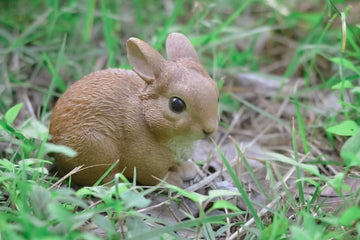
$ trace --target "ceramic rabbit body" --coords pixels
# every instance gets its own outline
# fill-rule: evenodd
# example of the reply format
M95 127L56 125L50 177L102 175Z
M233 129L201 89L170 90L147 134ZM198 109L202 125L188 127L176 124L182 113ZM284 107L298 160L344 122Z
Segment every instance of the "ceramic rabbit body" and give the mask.
M149 45L137 38L130 38L127 42L128 59L134 71L119 69L108 69L92 73L84 77L69 87L55 105L50 123L50 131L53 143L64 145L74 149L78 154L74 159L61 154L55 154L55 162L60 172L67 173L77 166L84 165L84 169L71 177L74 182L81 185L90 185L94 183L118 160L117 164L106 180L111 180L116 172L123 172L126 177L132 178L136 166L136 179L140 184L151 185L156 184L168 174L167 182L181 186L182 180L194 177L197 170L192 162L186 162L192 153L193 146L196 140L203 139L216 131L219 119L217 110L219 93L216 84L210 77L201 64L193 47L187 38L179 33L173 33L168 36L166 44L167 61Z

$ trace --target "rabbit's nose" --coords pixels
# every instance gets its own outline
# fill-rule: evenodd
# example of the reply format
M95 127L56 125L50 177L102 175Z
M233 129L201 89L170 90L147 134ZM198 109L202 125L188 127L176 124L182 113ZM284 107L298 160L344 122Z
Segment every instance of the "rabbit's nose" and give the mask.
M203 128L203 131L204 135L209 136L215 132L212 130L211 131L205 130Z
M204 135L209 136L213 134L216 130L218 128L214 127L207 127L209 128L204 128L203 131Z
M202 125L202 131L205 136L205 137L209 137L211 135L216 132L219 122L219 118L215 118L213 119L209 121L208 121Z

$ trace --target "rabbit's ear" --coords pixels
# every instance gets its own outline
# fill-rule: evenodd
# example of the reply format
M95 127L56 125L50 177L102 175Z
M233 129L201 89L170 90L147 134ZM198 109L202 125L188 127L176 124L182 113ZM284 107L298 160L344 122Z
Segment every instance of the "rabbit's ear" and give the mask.
M135 38L131 38L126 42L127 48L127 54L129 62L135 72L143 79L149 84L153 82L153 80L159 76L162 69L164 65L166 60L154 49L150 45L139 39Z
M197 54L194 48L186 36L180 33L173 33L168 36L166 43L166 51L168 59L168 60L175 61L178 59L183 58L187 58L199 62L199 59Z

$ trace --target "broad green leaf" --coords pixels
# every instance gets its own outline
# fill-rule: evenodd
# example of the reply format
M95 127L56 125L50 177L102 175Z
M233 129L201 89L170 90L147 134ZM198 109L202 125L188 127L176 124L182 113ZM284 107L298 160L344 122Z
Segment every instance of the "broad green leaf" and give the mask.
M167 184L167 187L172 190L178 192L178 194L179 194L190 199L194 202L197 203L201 203L207 200L208 198L208 196L202 195L198 193L194 192L190 192L178 187L173 185Z
M48 205L47 207L51 215L60 222L66 225L67 229L71 229L74 223L74 214L65 207L64 205L53 202L49 204Z
M342 147L340 154L340 155L345 162L346 165L349 166L360 166L360 130L358 130L353 136L348 139Z
M358 94L360 94L360 87L357 86L357 87L352 88L351 93Z
M323 217L322 216L321 221L325 223L327 223L334 226L338 226L339 224L339 217L336 215L329 215L331 216Z
M328 181L328 184L333 187L334 190L340 195L342 195L343 190L348 191L350 191L350 187L348 185L344 184L344 173L340 172L333 178Z
M128 230L127 233L127 238L136 237L136 235L142 234L151 231L150 227L147 225L143 219L137 216L130 216L126 218L125 224ZM158 239L160 238L150 237L146 239L152 240L154 239Z
M24 159L19 161L18 164L24 166L31 166L35 164L45 164L45 163L49 164L52 162L50 161L49 161L41 159L31 158L27 158L29 159Z
M219 200L215 202L214 203L211 208L207 211L208 213L214 210L219 209L226 209L224 208L237 212L241 212L241 210L237 207L228 201L224 200Z
M296 162L295 160L288 157L284 155L278 153L272 152L270 152L266 154L268 157L273 158L268 160L270 160L283 162L291 165L299 167L304 170L309 172L316 176L319 176L320 174L318 169L316 166L312 165L305 164Z
M29 119L21 126L20 130L23 135L29 138L33 138L41 140L48 137L48 127L40 121Z
M355 166L360 166L360 158L359 153L356 154L352 152L346 151L342 151L341 153L341 157L344 161L347 167Z
M332 86L331 89L337 90L340 89L344 88L345 89L350 89L354 88L354 86L351 81L347 80L343 81L345 82L340 82Z
M294 11L296 12L290 12L286 17L287 25L289 21L292 24L289 26L293 26L299 22L303 22L302 23L306 22L307 24L311 24L312 27L315 27L318 22L323 18L323 14L314 12L300 12Z
M6 112L4 117L6 121L8 124L12 124L18 115L23 105L23 103L20 103L16 104L16 105L12 107Z
M339 219L340 224L346 226L346 227L350 227L354 222L360 220L360 207L355 205L348 208L348 209L343 212Z
M13 172L15 168L15 164L6 159L0 159L0 166L1 168L5 167L6 171L11 172Z
M216 237L214 232L213 229L212 225L208 223L207 223L202 226L204 237L205 235L205 239L210 240L216 240Z
M330 133L341 136L352 136L359 130L359 126L354 121L350 120L346 120L337 125L330 127L325 130L329 133Z
M19 161L19 163L18 163L21 168L22 169L29 172L37 172L42 173L46 175L50 174L49 173L48 169L44 166L46 162L46 164L52 164L50 163L52 162L41 159L30 158L28 159L24 159Z
M216 82L217 84L218 89L221 90L224 85L225 81L222 79L221 79Z
M359 75L360 75L360 73L359 68L354 65L353 62L348 60L344 58L331 58L330 60L335 63L339 64L339 65L349 69L353 71Z
M97 215L95 215L93 219L97 226L99 227L106 232L112 232L114 228L111 221L110 221L108 217L103 216L99 214Z
M127 208L131 208L136 207L143 208L148 206L151 202L149 199L147 199L142 195L133 191L128 191L120 195L121 199L123 199L125 202Z
M289 222L287 218L283 216L279 218L274 220L274 222L272 223L263 230L261 235L262 239L266 240L271 239L280 239L281 235L287 232L287 231L289 227Z
M84 187L76 192L76 195L83 198L85 196L91 196L99 198L103 200L104 201L111 200L113 196L113 193L110 188L103 186L90 186L88 187Z
M71 225L71 230L74 231L78 229L82 226L83 226L85 222L86 222L94 216L95 212L93 211L85 211L81 212L76 212L74 215L74 222L72 226Z
M86 196L92 196L93 194L93 192L91 188L89 187L83 187L76 191L76 196L83 198Z
M75 210L73 209L78 206L84 209L88 208L88 204L83 200L79 197L78 197L76 193L73 189L69 188L61 188L56 191L57 195L58 194L55 199L57 202L66 203L67 208L71 210Z
M40 218L41 219L51 219L51 217L47 208L47 206L51 200L51 196L50 191L49 191L45 188L39 185L33 185L32 187L32 191L29 191L28 194L30 203L36 217Z
M314 217L309 213L302 212L303 217L302 224L304 226L298 226L294 224L293 223L290 227L292 237L289 239L300 240L309 239L313 240L314 239L318 240L323 239L324 229L320 224L317 224L315 215Z
M65 155L69 157L75 157L77 154L77 152L66 146L62 145L58 145L50 143L46 143L45 146L45 152L48 153L60 153Z

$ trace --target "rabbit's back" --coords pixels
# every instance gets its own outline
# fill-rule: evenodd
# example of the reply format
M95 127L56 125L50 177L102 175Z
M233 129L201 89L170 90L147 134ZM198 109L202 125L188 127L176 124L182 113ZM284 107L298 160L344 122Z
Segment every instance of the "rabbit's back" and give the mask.
M50 131L53 143L67 146L75 150L78 154L76 157L71 159L62 154L55 155L56 161L56 165L65 173L80 165L93 166L98 166L91 170L87 171L86 175L96 179L110 167L116 160L120 160L120 166L131 166L125 158L126 152L131 149L129 145L133 140L134 136L138 135L138 130L143 124L141 117L141 112L139 94L144 86L143 82L134 72L120 69L108 69L89 74L70 86L58 101L53 111L50 127ZM89 184L87 177L80 174L75 175L76 181L81 184ZM100 175L96 178L94 175Z
M143 86L143 81L139 80L137 76L134 72L120 69L108 69L89 74L84 77L72 85L67 90L58 101L54 108L50 126L50 132L55 133L54 138L73 132L73 130L83 129L83 131L94 131L92 130L102 131L105 135L109 130L112 136L114 128L120 128L130 111L137 110L133 108L129 108L130 104L138 105L139 100L138 96L140 90Z

